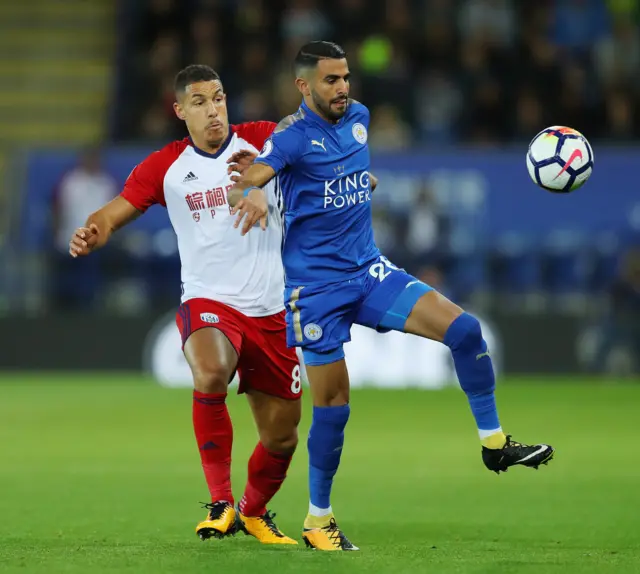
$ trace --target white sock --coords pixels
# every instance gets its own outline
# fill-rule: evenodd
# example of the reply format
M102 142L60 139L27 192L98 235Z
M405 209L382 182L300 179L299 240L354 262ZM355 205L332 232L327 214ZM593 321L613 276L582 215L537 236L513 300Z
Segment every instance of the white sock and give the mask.
M480 440L483 440L494 434L501 432L502 432L502 428L498 427L497 429L487 430L478 429Z
M313 516L320 517L326 516L332 513L332 507L330 506L327 508L320 508L314 505L310 501L309 506L309 514Z

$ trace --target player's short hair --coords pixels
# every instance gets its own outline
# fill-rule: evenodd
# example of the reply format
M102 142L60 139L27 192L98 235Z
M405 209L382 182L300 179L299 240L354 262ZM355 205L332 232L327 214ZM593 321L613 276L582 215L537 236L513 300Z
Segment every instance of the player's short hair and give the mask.
M314 41L308 43L301 47L294 61L294 70L296 75L300 75L305 69L315 68L320 60L327 59L342 59L346 58L346 53L342 47L335 43L326 41Z
M184 93L189 85L194 83L206 81L220 81L219 74L208 65L192 64L179 71L175 78L174 85L174 89L176 94Z

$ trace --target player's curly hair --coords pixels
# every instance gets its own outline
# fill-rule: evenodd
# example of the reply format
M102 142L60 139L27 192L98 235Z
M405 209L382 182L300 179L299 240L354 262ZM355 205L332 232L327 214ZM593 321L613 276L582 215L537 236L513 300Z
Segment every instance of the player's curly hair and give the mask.
M335 43L326 41L314 41L308 43L301 47L294 61L294 70L297 76L305 69L314 68L320 60L327 59L341 59L346 58L346 53L342 47Z
M185 91L187 86L196 82L221 80L218 73L209 66L198 64L192 64L179 71L175 78L174 85L174 89L176 93L181 93Z

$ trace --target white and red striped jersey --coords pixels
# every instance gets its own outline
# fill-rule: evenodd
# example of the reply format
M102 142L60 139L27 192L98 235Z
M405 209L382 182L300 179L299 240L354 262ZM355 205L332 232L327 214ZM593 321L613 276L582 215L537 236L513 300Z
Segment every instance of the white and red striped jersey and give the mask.
M216 154L209 154L195 147L189 138L173 142L149 156L134 169L128 178L121 195L135 207L143 212L156 202L165 206L178 240L183 288L182 302L196 298L206 298L224 303L248 316L266 316L280 312L283 308L284 273L281 260L282 228L281 210L282 202L276 178L264 188L270 205L267 231L255 230L243 237L233 226L235 219L230 213L226 195L233 184L227 172L227 160L233 153L244 149L259 152L277 124L269 122L253 122L230 126L229 137Z

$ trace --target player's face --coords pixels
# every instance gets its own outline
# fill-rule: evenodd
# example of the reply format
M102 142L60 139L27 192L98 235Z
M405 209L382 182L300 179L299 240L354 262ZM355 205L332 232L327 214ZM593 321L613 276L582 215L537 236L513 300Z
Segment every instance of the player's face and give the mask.
M187 86L184 93L174 105L176 115L186 123L189 132L196 145L208 148L218 148L226 139L229 129L226 99L220 80L193 83Z
M346 59L326 59L318 62L313 79L310 83L310 95L317 109L330 121L337 121L346 113L348 105L348 97L350 86L350 73Z

